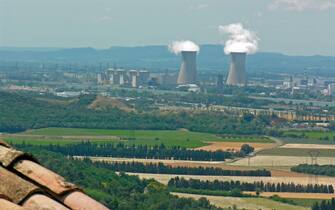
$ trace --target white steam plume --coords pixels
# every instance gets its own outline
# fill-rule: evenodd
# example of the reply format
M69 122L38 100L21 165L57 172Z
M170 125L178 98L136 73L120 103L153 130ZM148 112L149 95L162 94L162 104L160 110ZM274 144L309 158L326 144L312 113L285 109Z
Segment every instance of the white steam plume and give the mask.
M225 43L225 47L224 50L226 54L229 54L233 52L241 52L251 54L255 53L258 49L258 43L259 39L255 33L245 29L241 23L234 23L236 24L232 24L224 26L219 25L219 32L222 34L228 34L228 39Z
M179 54L183 51L190 51L199 52L200 48L198 45L191 41L187 40L183 41L175 41L168 45L169 50L174 53L178 55Z

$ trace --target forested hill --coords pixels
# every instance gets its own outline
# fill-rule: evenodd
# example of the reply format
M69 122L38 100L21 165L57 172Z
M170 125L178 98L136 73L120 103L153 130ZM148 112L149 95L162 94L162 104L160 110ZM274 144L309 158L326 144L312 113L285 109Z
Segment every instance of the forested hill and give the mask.
M180 57L169 52L166 46L144 46L142 47L112 47L108 49L78 48L71 49L33 48L0 48L0 62L21 62L54 63L68 63L97 64L101 62L107 62L111 64L116 64L120 67L131 68L145 68L154 70L177 69L180 64ZM262 52L248 56L248 70L251 72L302 72L330 73L334 72L335 68L335 57L321 56L289 56L283 54ZM223 53L223 47L220 45L202 45L198 58L199 71L213 70L218 71L225 71L228 69L229 57Z
M217 133L252 134L263 134L268 121L260 117L257 117L251 120L234 118L228 116L223 113L203 112L192 113L176 112L165 114L158 111L140 112L128 112L120 110L116 108L108 108L101 110L90 109L89 106L96 97L95 95L86 95L75 98L65 99L58 98L51 96L29 95L31 94L4 92L0 92L0 132L15 132L33 128L56 127L96 128L111 129L168 130L173 130L183 128L193 131Z

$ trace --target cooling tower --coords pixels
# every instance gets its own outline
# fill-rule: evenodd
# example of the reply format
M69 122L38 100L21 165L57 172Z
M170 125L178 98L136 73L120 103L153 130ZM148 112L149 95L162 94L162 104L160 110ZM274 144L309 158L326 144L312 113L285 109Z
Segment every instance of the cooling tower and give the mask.
M226 84L228 85L241 86L245 86L247 82L246 81L245 63L246 59L246 53L240 53L232 52L231 55L231 61L229 73L228 75Z
M197 52L195 51L183 51L181 52L182 58L182 62L179 74L177 81L177 84L180 85L191 84L195 84L196 82L197 73L196 66L196 60Z

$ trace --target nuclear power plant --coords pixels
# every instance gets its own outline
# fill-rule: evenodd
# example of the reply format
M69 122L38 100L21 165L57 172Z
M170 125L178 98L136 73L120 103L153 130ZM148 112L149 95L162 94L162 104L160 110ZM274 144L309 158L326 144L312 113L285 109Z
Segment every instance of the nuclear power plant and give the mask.
M231 56L231 60L229 72L226 83L227 85L240 86L246 86L247 82L246 77L245 65L246 59L246 53L235 52L231 52L230 54Z
M180 70L178 77L177 82L178 85L193 84L195 84L197 81L197 72L196 61L197 51L181 51L182 58L182 62Z

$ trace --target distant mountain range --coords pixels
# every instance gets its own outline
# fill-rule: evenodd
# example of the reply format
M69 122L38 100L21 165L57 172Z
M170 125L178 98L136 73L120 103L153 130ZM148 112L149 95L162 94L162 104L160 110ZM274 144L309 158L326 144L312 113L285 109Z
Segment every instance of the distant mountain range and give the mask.
M109 49L77 48L62 49L56 48L0 48L0 62L22 62L45 63L57 63L61 64L70 63L90 64L99 65L99 63L109 63L112 67L115 63L118 67L131 68L143 68L155 70L174 69L178 69L180 62L180 57L169 52L166 46L144 46L142 47L113 47ZM247 57L247 67L249 72L289 72L302 73L304 72L321 74L335 74L335 57L325 56L292 56L276 53L261 52ZM229 56L225 55L221 45L202 45L198 58L199 71L227 71L229 64Z

